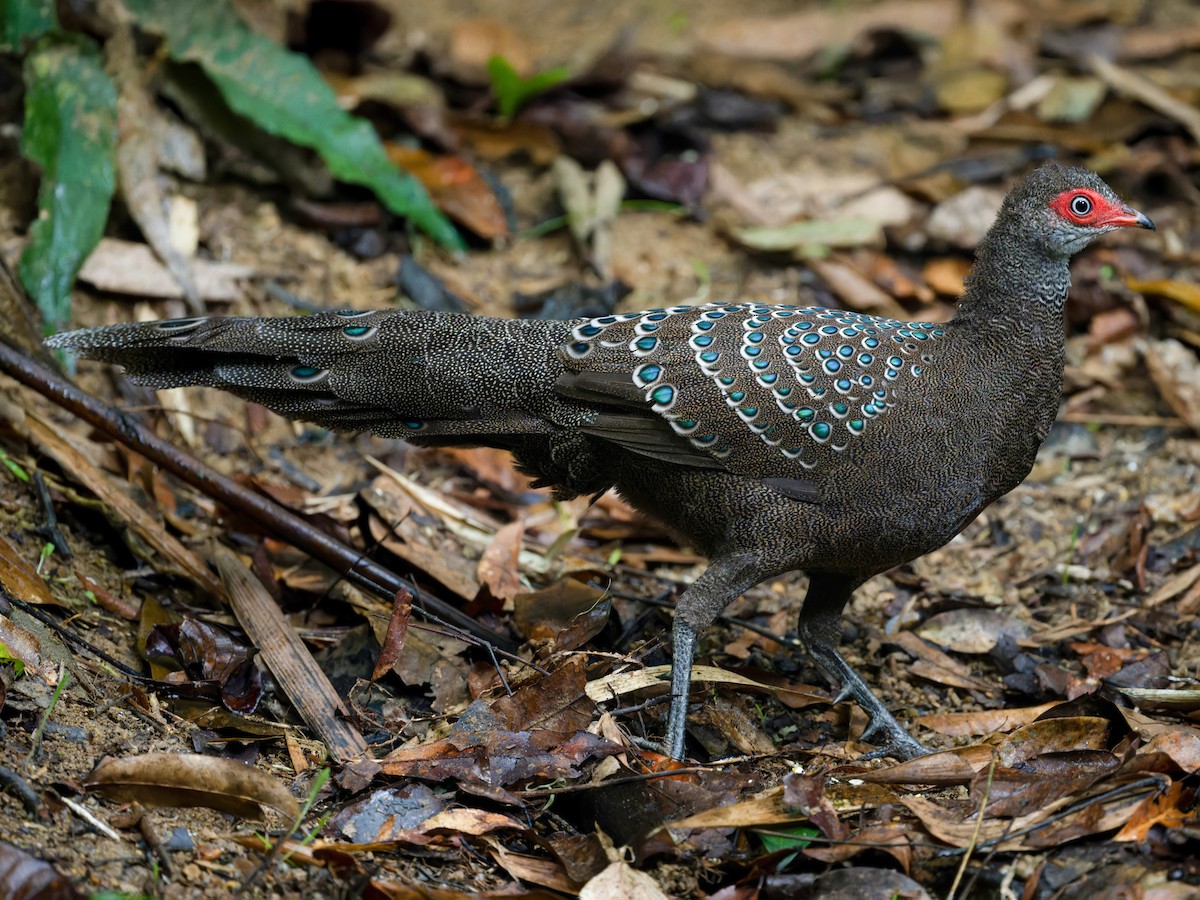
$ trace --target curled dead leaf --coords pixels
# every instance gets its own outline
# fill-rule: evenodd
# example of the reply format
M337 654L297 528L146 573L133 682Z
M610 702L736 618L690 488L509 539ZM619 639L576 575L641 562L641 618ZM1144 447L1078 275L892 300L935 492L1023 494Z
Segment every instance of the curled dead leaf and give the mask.
M154 752L125 758L105 757L83 781L87 788L104 794L108 798L124 802L138 802L148 806L203 806L245 818L258 819L262 817L262 806L273 808L290 820L299 813L299 803L278 779L260 770L236 761L196 754Z

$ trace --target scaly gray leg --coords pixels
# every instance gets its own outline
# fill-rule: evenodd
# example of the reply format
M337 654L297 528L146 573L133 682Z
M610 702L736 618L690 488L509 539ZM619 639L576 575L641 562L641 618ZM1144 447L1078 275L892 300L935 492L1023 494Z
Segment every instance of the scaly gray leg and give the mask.
M707 569L684 593L678 602L673 627L673 654L671 677L671 697L666 742L667 753L674 759L683 759L688 699L696 638L736 597L763 579L756 558L748 552L714 557Z
M854 669L848 664L837 650L842 612L851 595L860 583L855 578L819 573L810 575L810 584L799 619L799 634L808 652L824 671L840 685L835 703L853 696L868 715L870 721L862 736L864 740L877 732L884 740L878 749L866 755L864 759L893 756L904 761L929 752L922 745L912 738L875 695Z

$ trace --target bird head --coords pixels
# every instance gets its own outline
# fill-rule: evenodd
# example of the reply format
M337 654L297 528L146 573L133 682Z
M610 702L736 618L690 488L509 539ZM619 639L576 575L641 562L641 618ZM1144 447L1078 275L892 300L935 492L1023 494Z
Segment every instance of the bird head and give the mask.
M1068 257L1078 252L1099 236L1117 229L1130 227L1156 229L1149 217L1125 204L1101 178L1085 169L1049 163L1035 170L1008 196L1000 213L1000 219L1019 224L1022 234L1051 256Z

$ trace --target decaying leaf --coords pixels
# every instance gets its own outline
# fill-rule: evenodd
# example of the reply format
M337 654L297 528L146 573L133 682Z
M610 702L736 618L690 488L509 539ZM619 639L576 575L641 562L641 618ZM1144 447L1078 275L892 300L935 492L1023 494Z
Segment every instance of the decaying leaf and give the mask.
M431 198L443 212L481 237L495 239L508 236L509 228L504 209L492 186L479 170L465 159L455 156L435 156L419 148L412 148L397 144L388 144L387 151L389 158L399 167L417 178L429 193Z
M111 238L101 240L79 270L80 280L98 289L128 296L166 298L180 298L184 296L182 289L171 273L155 255L149 246ZM202 299L217 302L231 302L244 296L241 282L255 274L253 267L223 261L197 260L191 263L194 273L196 290Z
M1147 342L1144 354L1147 367L1162 397L1176 414L1191 426L1194 431L1200 434L1200 362L1195 353L1179 341L1172 339Z
M12 900L80 900L83 895L76 891L69 881L48 863L5 841L0 841L0 894Z
M372 680L377 680L389 671L399 659L405 645L405 640L412 611L412 594L406 590L399 590L394 598L392 612L389 618L386 632L381 643L381 650L372 673Z
M829 221L811 220L775 227L740 228L734 231L733 236L740 244L752 249L770 252L790 252L799 257L819 255L833 248L845 247L878 246L882 244L883 235L880 223L872 219L859 218Z
M509 601L521 591L519 560L525 525L522 517L501 527L496 533L480 558L477 568L477 576L480 582L487 586L492 595L502 600Z
M861 32L872 29L915 27L928 34L946 34L958 19L954 4L940 0L889 0L863 8L832 6L818 6L788 15L736 18L707 23L700 28L700 40L708 49L735 56L762 59L800 59L828 46L848 43Z
M86 778L85 786L117 801L141 803L148 806L204 806L245 818L258 819L262 817L262 806L274 809L288 819L295 818L300 805L279 780L258 769L236 761L195 754L155 752L125 758L105 757Z
M609 867L586 883L579 891L579 900L668 900L667 896L649 874L635 869L626 862L620 860L612 862Z
M1029 629L1014 618L999 611L979 608L970 608L948 611L931 617L917 631L920 636L944 648L958 653L981 654L990 652L1004 636L1014 640L1025 637Z
M37 571L4 535L0 535L0 588L12 596L29 604L63 607L68 605L53 596L44 580Z

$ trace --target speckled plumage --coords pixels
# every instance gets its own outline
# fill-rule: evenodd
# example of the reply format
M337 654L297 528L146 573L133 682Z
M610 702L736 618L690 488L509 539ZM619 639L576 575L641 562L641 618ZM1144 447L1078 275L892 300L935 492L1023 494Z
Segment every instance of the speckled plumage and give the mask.
M638 508L663 520L713 560L678 602L668 746L674 756L682 755L688 683L695 638L735 596L764 579L798 568L811 576L799 630L813 658L865 707L888 752L907 758L922 751L836 651L841 612L854 589L872 575L940 547L1027 474L1056 413L1062 373L1069 257L1103 232L1127 226L1153 227L1147 218L1123 205L1101 180L1085 170L1047 166L1036 171L1011 193L983 243L958 314L948 323L902 322L823 308L716 303L564 322L514 321L420 312L339 312L287 319L193 319L88 329L52 337L48 343L122 365L139 381L156 388L195 384L218 386L288 415L340 429L366 429L423 444L478 444L510 448L522 466L566 497L615 487Z

